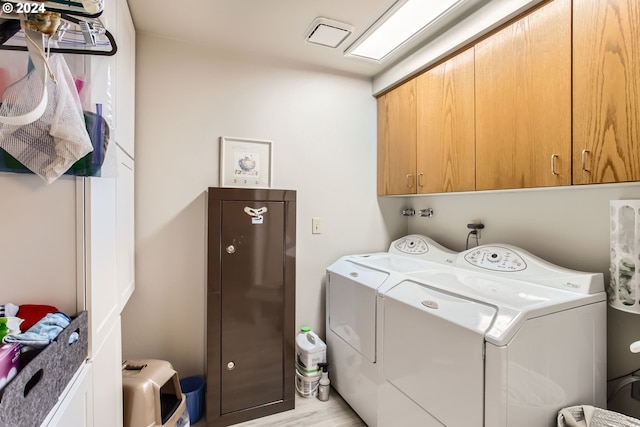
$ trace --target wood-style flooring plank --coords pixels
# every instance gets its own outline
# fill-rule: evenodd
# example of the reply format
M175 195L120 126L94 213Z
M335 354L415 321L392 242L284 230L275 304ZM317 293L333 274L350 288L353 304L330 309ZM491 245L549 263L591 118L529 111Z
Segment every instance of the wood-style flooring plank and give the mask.
M296 402L295 409L261 418L233 425L235 427L298 427L302 425L306 426L321 427L366 427L366 425L333 388L331 391L329 401L323 402L315 398L304 398L296 394ZM206 427L206 422L201 420L192 427Z

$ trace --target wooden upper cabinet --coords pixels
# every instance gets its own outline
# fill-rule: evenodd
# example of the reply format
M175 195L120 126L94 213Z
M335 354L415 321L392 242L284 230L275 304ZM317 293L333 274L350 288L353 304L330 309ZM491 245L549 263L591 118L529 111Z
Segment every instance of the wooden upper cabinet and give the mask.
M475 45L476 65L476 190L520 188L567 185L571 183L571 0L555 0L537 9L509 26Z
M574 155L573 178L575 184L635 181L640 179L640 3L636 0L574 0L573 21L574 50L573 54L574 116Z
M424 193L475 191L475 140L474 93L474 49L469 49L420 75L417 79L417 193Z
M378 195L415 194L416 162L416 83L414 79L379 97L377 101L378 113Z

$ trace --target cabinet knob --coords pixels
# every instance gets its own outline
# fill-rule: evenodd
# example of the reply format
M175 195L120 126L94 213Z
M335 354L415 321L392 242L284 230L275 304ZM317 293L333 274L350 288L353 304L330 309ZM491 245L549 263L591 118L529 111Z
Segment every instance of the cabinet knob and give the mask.
M587 159L587 155L589 152L589 150L585 149L583 149L582 152L581 160L582 166L582 170L585 172L589 172L589 170L586 165Z
M555 170L555 159L559 156L556 154L552 154L551 157L551 171L552 175L558 175L558 174Z
M412 188L413 186L413 175L411 174L407 174L406 177L406 184L407 188Z
M226 252L230 254L236 253L235 252L236 250L234 245L230 245L226 247Z
M227 370L233 370L235 367L235 363L233 361L229 361L226 366Z

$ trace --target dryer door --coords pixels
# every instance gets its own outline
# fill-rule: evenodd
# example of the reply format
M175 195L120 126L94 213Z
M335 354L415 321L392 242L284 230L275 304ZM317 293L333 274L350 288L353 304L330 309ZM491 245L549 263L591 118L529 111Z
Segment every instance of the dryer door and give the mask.
M402 392L446 426L482 426L484 418L483 412L484 398L484 335L498 313L495 307L444 293L412 281L403 281L384 296L383 361L385 378Z

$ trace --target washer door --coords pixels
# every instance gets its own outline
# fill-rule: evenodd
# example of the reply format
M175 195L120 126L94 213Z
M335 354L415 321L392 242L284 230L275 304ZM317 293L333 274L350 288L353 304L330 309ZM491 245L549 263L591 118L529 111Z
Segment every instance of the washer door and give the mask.
M382 285L389 275L385 273L358 265L348 261L336 263L328 268L328 321L330 329L338 336L374 364L376 360L376 302L377 288Z
M497 312L495 307L444 293L412 281L403 281L387 293L384 298L383 355L384 378L446 426L482 426L484 419L484 334L491 325Z

